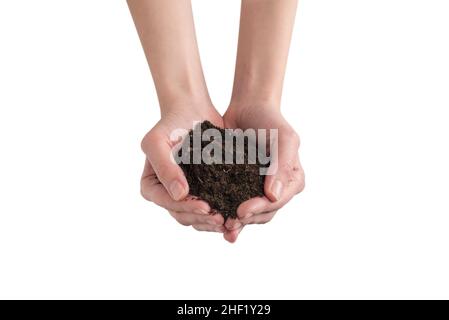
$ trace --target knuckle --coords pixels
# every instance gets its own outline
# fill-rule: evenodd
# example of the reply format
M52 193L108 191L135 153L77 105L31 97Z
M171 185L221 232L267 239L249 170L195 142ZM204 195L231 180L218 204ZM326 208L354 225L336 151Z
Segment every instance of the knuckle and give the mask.
M298 150L300 146L300 138L297 132L292 129L291 128L290 137L291 139L294 144L294 145Z
M263 220L262 220L261 224L265 224L269 222L273 219L275 214L276 214L277 211L272 211L274 212L267 213Z
M141 185L140 192L141 196L146 200L150 202L153 202L151 195L147 192L143 185Z
M190 220L188 219L183 215L179 213L173 212L171 212L172 216L177 220L177 222L184 226L191 226L192 224Z
M189 222L183 219L176 219L178 222L179 223L184 226L190 226L193 225Z
M300 179L297 184L296 189L296 194L299 194L300 193L304 190L305 186L305 179Z
M267 217L257 222L257 224L265 224L271 221L272 219L272 217Z
M147 133L141 141L141 150L145 153L149 152L148 151L148 147L149 141L148 143L149 138L148 138L150 134L150 133L151 132Z
M158 141L158 135L157 131L153 128L144 136L141 142L141 148L144 153L148 154L151 146L154 142L154 141Z
M304 185L302 184L298 184L295 189L295 195L297 195L301 193L304 189Z
M284 142L288 142L290 146L296 150L298 150L300 146L300 139L299 135L293 128L289 127L284 130L284 134L282 138Z

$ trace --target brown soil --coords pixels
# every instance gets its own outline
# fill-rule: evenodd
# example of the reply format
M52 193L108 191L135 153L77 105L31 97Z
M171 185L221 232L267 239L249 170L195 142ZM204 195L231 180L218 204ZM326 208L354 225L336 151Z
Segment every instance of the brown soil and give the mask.
M243 202L254 197L259 197L264 195L264 185L265 175L260 175L259 168L262 167L257 160L256 164L248 164L248 143L254 143L245 139L244 157L245 161L241 164L225 164L225 152L231 152L235 163L236 153L235 142L232 151L225 147L225 130L217 127L207 121L201 122L201 132L207 129L212 128L218 129L221 133L222 141L221 148L223 148L222 157L222 164L206 164L201 158L201 164L189 164L181 163L180 165L186 176L190 190L190 194L208 202L212 209L216 212L221 213L226 220L228 217L237 218L237 208ZM184 139L184 146L188 144L191 162L193 158L193 131L189 131L189 139ZM207 141L201 141L201 150L212 142ZM181 156L181 151L180 149L177 156ZM215 141L212 137L211 141Z

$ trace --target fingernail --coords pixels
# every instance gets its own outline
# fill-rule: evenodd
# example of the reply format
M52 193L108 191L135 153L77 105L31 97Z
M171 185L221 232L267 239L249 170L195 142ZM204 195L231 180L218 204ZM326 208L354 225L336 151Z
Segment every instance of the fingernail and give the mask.
M210 212L205 211L207 210L199 209L195 209L193 212L197 214L206 215L210 214L208 213Z
M181 183L175 180L170 185L169 190L171 195L174 200L179 200L184 196L185 190Z
M280 200L283 186L281 181L277 180L273 183L272 190L272 192L276 200Z

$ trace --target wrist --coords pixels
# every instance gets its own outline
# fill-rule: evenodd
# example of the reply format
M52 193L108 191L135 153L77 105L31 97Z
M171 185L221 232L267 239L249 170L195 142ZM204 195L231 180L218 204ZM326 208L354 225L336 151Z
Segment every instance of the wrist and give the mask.
M203 76L195 72L182 72L178 69L176 74L171 76L167 75L163 77L157 76L153 73L154 80L160 107L162 114L173 111L176 112L183 108L198 109L203 109L212 106L211 100Z
M214 108L210 99L209 95L180 94L172 97L167 97L163 99L159 99L159 106L161 111L161 115L172 113L179 113L180 111L197 112L204 112Z
M281 116L280 111L279 105L271 101L266 100L262 100L256 99L258 100L233 101L232 100L230 104L225 113L222 117L227 121L232 125L240 126L243 124L253 122L249 119L259 119L262 114L264 117L275 118ZM244 126L240 128L245 129Z
M237 108L255 106L262 107L279 108L281 96L275 91L259 89L260 90L238 90L234 89L231 100L230 105Z
M244 111L249 111L253 110L257 112L265 112L269 111L271 112L276 111L280 111L280 102L275 99L261 99L260 97L254 98L245 97L241 99L232 99L229 105L228 110L241 112Z
M202 113L207 112L214 108L210 98L208 95L204 96L184 95L178 95L180 96L173 97L169 99L160 100L160 106L161 116L172 113L178 114L186 111L193 114L198 113Z
M265 72L260 70L260 67L256 68L246 67L249 69L243 74L243 72L239 70L244 68L238 68L236 72L232 94L231 104L240 105L263 105L278 106L280 103L282 92L282 78L278 80L279 76L269 73L265 74Z

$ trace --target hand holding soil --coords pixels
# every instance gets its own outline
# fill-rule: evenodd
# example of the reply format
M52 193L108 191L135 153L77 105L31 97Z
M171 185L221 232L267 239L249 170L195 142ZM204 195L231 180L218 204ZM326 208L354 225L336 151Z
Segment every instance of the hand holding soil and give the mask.
M270 164L277 167L274 175L267 175L264 182L264 196L252 198L239 205L236 219L228 219L225 224L226 230L224 236L228 241L232 242L236 240L238 235L246 224L263 224L269 222L273 218L277 211L281 208L297 194L303 190L305 185L304 172L300 164L298 151L299 147L299 136L284 118L277 107L269 106L259 106L251 104L251 107L235 105L230 106L224 116L224 122L226 127L235 128L263 128L267 129L274 128L278 129L278 162Z
M156 125L144 138L142 142L142 149L146 155L145 166L141 181L141 192L144 198L168 210L171 215L181 224L187 226L192 226L196 229L202 231L207 231L224 232L224 218L220 215L210 215L211 208L208 203L197 199L188 195L189 191L189 187L183 172L179 166L172 160L171 156L174 142L170 140L170 134L173 130L181 128L188 129L194 121L205 118L209 119L218 125L222 125L222 121L221 117L212 106L200 107L185 108L185 112L177 113L166 113Z
M304 175L298 159L299 137L282 116L279 110L286 64L297 4L297 0L242 1L238 49L233 91L230 106L223 117L213 108L202 69L193 20L191 0L127 0L134 21L154 80L161 112L161 119L142 141L142 148L146 155L146 160L141 186L143 197L167 209L178 222L184 225L192 225L196 230L222 232L227 241L234 242L245 225L269 222L276 212L304 187ZM186 169L192 192L200 196L203 200L189 196L189 186L183 171L169 156L174 143L170 139L171 132L176 129L191 129L193 121L207 120L219 127L265 129L279 129L278 160L269 165L279 167L276 173L263 179L254 175L254 167L232 168L233 174L240 177L246 173L247 184L239 186L224 175L217 176L223 184L221 192L224 197L220 199L201 189ZM211 205L220 208L227 221L219 214L211 214ZM240 195L233 197L225 191L230 181L234 192ZM220 194L220 183L215 183L212 192ZM231 168L223 167L225 171Z
M212 105L201 108L189 108L190 112L167 113L145 137L142 142L142 147L147 157L141 185L142 195L148 200L166 209L181 225L192 226L197 230L223 232L226 240L234 242L245 225L269 222L280 208L304 188L304 175L298 156L299 140L298 136L276 108L259 106L251 107L231 106L222 119ZM173 130L181 128L189 129L196 119L213 119L214 123L221 127L246 129L251 128L278 129L278 160L276 164L277 170L274 175L264 176L259 173L259 164L249 165L245 164L219 165L181 165L181 169L170 157L175 142L170 140L170 135ZM202 131L213 127L209 122L203 122Z

